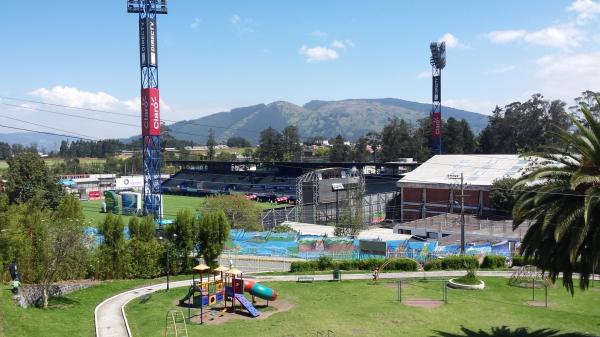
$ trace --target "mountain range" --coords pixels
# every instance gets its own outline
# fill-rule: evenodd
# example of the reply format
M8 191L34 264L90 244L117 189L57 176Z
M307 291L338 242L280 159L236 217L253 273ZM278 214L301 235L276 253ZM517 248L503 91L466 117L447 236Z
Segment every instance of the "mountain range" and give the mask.
M190 140L198 144L205 144L209 130L212 128L217 142L224 143L228 138L236 136L247 138L252 144L257 144L262 130L270 126L279 131L283 130L288 125L297 125L301 137L310 137L321 136L326 139L334 137L340 134L347 139L354 140L371 131L381 131L390 118L397 117L411 123L430 115L431 104L421 103L391 98L381 99L350 99L334 101L313 100L301 106L285 101L278 101L267 104L259 104L245 107L235 108L229 111L216 113L196 119L179 121L169 125L172 134L176 139ZM38 149L55 150L59 148L62 137L24 132L0 134L0 140L11 144L18 143L25 145L38 144ZM448 107L442 107L442 115L445 120L450 117L467 120L476 135L487 125L488 118L486 115ZM126 143L139 136L123 139Z
M326 139L334 137L340 134L347 139L354 140L371 131L380 131L386 125L390 118L397 117L411 123L429 116L432 105L391 98L381 99L351 99L335 101L327 101L313 100L301 106L285 101L278 101L268 104L261 104L233 109L226 112L221 112L195 119L181 121L169 125L173 135L178 139L189 140L205 145L209 129L212 128L217 142L225 142L228 138L236 136L245 138L254 144L258 143L260 131L270 126L279 131L283 129L288 125L297 125L301 137L321 136ZM478 134L487 124L488 119L486 115L447 107L442 107L442 113L444 120L450 117L467 120L474 133Z

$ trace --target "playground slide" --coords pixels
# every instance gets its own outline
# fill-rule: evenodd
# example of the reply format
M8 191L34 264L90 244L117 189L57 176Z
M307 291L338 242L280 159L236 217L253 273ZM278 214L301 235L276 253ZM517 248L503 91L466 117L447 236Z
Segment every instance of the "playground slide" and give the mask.
M236 293L235 296L236 300L249 312L252 317L256 317L260 315L260 312L253 306L251 302L246 299L243 294Z
M186 301L193 295L194 291L194 286L190 287L188 292L185 297L179 300L179 303L182 304Z
M272 301L277 299L277 293L273 289L262 285L252 280L244 280L244 290L252 295L262 299Z

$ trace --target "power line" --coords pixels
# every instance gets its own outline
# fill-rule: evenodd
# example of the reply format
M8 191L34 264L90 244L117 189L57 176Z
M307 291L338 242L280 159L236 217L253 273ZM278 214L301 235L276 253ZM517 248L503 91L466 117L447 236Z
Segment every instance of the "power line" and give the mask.
M17 130L31 132L40 134L44 134L69 138L81 139L86 140L94 141L94 139L91 139L83 137L70 135L61 134L49 132L32 130L30 129L16 127L4 125L0 124L0 127Z
M76 135L89 138L92 139L97 139L97 138L89 136L75 132L56 128L40 124L34 123L8 116L2 115L0 115L0 117L16 121L23 123L29 124L46 128L51 129L56 131L65 132Z

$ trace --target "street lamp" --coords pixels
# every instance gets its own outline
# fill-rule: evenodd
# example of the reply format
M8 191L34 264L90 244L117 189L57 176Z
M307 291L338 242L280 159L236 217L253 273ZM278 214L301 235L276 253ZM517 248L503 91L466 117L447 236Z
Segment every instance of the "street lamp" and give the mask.
M166 268L167 284L166 291L169 291L170 287L170 278L169 280L170 272L170 265L169 261L170 249L170 245L168 245L168 242L165 242L165 245L167 245L165 252L166 256ZM159 241L162 243L164 239L163 236L159 236ZM174 233L173 235L172 233L172 239L175 240L177 236L178 235Z
M461 242L460 251L461 255L465 255L465 229L464 206L464 179L462 171L460 174L448 174L447 177L449 179L456 180L460 180L460 187L461 195L460 193L461 200L460 204L461 208L461 216L460 220L461 228ZM453 205L450 206L453 208Z

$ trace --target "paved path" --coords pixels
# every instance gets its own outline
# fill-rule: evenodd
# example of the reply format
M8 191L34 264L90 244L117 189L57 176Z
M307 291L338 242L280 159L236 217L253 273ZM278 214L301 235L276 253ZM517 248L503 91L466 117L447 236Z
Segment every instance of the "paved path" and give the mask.
M118 294L104 301L97 306L95 310L96 337L132 337L124 310L125 305L135 298L160 290L166 289L166 283L139 288ZM408 272L386 273L380 274L380 279L417 278L425 276L429 278L438 277L452 277L465 275L465 271L432 271L428 272ZM259 281L270 282L293 282L297 281L299 275L275 275L273 276L246 276L246 278L253 278ZM489 276L510 277L514 271L477 271L478 276ZM359 274L342 274L342 280L363 280L372 278L371 273ZM318 275L301 275L306 276L313 277L315 281L327 281L332 279L332 274L322 274ZM170 282L170 288L184 287L191 285L191 280Z

